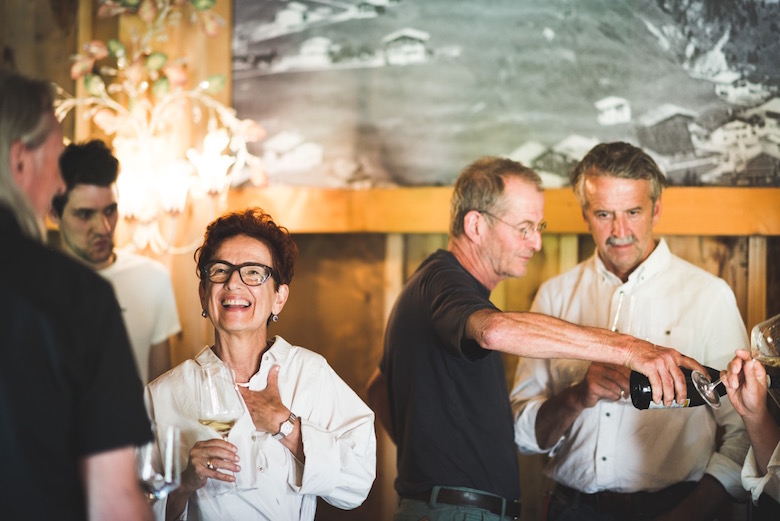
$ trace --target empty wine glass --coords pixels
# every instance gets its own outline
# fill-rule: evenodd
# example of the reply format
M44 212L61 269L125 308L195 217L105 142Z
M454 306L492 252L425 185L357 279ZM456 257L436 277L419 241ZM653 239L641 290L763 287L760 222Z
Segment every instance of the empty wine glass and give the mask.
M244 410L242 399L235 383L233 372L227 365L221 363L201 365L199 392L199 422L204 425L216 431L223 440L227 440L228 434L242 415ZM237 488L235 480L228 490L223 491L218 494L235 492Z
M750 334L751 346L751 355L753 359L769 367L780 367L780 343L777 336L780 335L780 315L777 315L754 326ZM720 396L715 389L721 382L721 377L712 383L708 376L694 370L691 375L695 387L707 404L714 408L720 408ZM774 382L768 375L767 388L773 388L780 384L780 380Z
M640 296L627 294L621 290L617 297L617 300L614 306L615 310L611 317L609 328L611 331L630 335L643 340L648 340L649 335L652 327L652 314L649 299ZM630 395L621 390L621 396L618 402L628 406L632 403Z
M621 291L618 296L614 314L610 322L610 330L621 333L630 335L643 340L648 340L653 325L652 323L653 315L649 298L635 295L629 295Z
M136 448L135 453L137 473L140 484L150 502L164 498L180 485L180 464L179 460L180 432L178 428L171 426L166 428L163 439L155 439ZM157 431L153 428L156 436Z

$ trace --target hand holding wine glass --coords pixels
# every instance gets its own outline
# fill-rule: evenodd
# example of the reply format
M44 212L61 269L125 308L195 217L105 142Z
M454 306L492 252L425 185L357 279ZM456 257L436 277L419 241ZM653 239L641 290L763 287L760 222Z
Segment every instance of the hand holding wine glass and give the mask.
M222 440L226 441L231 430L242 415L244 411L243 403L236 386L232 370L224 364L219 363L201 366L200 371L199 400L199 422L215 430ZM215 470L221 465L221 461L214 459L209 459L206 464L208 469ZM234 480L229 490L223 493L234 492L238 489Z
M780 367L780 328L780 314L754 326L750 334L752 359L757 361L765 366L774 367ZM697 372L693 372L692 377L695 387L708 404L714 408L720 407L720 397L723 393L715 392L723 377L711 382L709 377ZM767 388L777 388L780 384L780 377L772 380L767 374Z

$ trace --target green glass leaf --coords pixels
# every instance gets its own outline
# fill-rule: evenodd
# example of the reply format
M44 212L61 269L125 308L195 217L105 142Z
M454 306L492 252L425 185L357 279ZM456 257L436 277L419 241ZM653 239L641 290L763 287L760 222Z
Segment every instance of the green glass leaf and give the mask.
M108 42L108 48L111 55L116 58L122 58L126 56L126 48L123 43L116 39L110 39Z
M202 11L210 9L216 5L216 0L190 0L191 3L197 10Z
M105 92L105 84L103 80L99 75L91 74L87 74L84 78L84 86L87 91L90 95L97 96L102 96Z
M160 52L152 52L148 57L146 61L146 68L152 71L156 71L160 69L164 66L167 61L167 54Z
M170 85L169 81L166 77L162 77L155 81L152 87L152 93L155 98L159 100L166 96L170 91Z
M201 89L205 92L209 94L214 94L218 93L223 90L226 85L226 79L225 75L210 75L206 80L202 81L199 85Z
M134 9L138 7L141 1L142 0L121 0L121 5L127 8Z

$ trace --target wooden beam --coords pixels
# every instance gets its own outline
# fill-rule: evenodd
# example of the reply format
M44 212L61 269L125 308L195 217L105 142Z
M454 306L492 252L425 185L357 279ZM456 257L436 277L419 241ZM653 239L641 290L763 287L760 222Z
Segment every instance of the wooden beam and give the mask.
M273 215L275 219L296 233L341 233L364 232L387 233L446 233L448 228L451 187L426 187L359 190L276 186L264 188L231 189L228 199L228 207L233 210L250 206L260 206ZM671 187L664 192L662 218L655 230L658 235L686 235L711 236L780 235L780 188ZM545 191L545 214L549 232L571 234L587 233L578 204L570 189L551 189Z
M94 39L93 28L93 16L94 14L92 2L85 0L80 0L78 6L77 15L78 19L77 24L77 53L81 52L84 44ZM91 121L84 117L86 111L83 107L77 106L74 110L74 141L84 141L90 138L91 130ZM80 98L86 97L88 94L83 82L79 80L75 84L75 97Z

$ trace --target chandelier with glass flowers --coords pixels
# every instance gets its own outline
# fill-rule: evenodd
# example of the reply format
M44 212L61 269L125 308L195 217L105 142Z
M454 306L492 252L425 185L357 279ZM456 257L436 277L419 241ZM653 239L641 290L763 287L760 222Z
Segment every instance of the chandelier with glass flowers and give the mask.
M212 75L191 86L186 63L181 59L172 59L162 49L167 44L169 30L187 23L202 30L207 36L216 36L223 21L213 10L217 0L98 0L98 18L121 16L137 16L139 30L133 31L127 44L115 39L89 42L74 58L70 77L83 83L85 95L74 97L58 87L55 113L61 121L72 109L80 108L81 117L91 120L111 141L114 152L121 165L117 183L120 215L134 226L132 245L137 251L149 248L156 253L184 253L194 249L195 244L174 245L174 225L162 226L161 219L174 220L185 209L188 198L209 197L213 200L223 198L231 185L247 181L257 185L266 182L260 159L248 152L247 143L261 139L265 132L255 121L238 119L234 110L213 98L227 84L224 75Z

